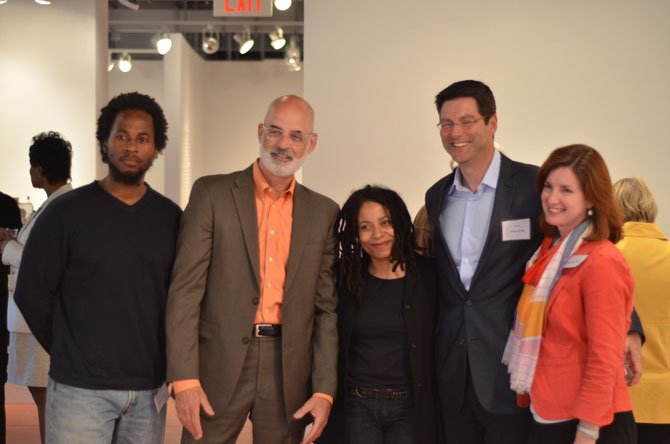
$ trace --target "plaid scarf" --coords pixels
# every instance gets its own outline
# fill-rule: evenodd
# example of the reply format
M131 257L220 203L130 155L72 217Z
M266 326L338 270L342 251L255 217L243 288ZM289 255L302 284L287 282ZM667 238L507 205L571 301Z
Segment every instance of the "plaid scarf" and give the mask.
M584 221L564 239L554 245L554 239L549 237L545 238L541 245L528 262L527 270L522 279L525 285L520 299L518 303L513 329L510 333L503 355L502 362L508 365L508 371L510 375L511 388L518 394L529 394L533 380L539 353L545 318L545 311L552 290L561 273L564 266L567 261L581 245L584 233L588 223Z

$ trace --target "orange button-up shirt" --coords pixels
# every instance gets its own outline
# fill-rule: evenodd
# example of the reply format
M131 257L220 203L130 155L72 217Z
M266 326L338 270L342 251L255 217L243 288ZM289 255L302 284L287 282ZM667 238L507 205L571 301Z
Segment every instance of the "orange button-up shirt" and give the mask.
M257 215L259 251L260 285L260 300L254 323L262 323L281 324L281 311L286 274L286 268L289 255L293 215L293 195L295 187L295 179L293 178L288 188L278 196L265 179L256 160L252 167Z

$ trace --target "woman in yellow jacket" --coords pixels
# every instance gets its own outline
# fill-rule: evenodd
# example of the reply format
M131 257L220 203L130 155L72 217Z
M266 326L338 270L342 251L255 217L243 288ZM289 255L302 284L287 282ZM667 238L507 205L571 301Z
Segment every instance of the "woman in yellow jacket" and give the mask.
M615 199L624 213L623 238L617 245L629 263L635 282L634 298L636 311L644 324L646 341L642 351L642 360L644 373L639 383L630 388L638 430L638 444L670 444L670 296L667 292L670 288L670 243L664 234L654 222L657 214L657 206L652 192L640 178L624 178L614 184Z

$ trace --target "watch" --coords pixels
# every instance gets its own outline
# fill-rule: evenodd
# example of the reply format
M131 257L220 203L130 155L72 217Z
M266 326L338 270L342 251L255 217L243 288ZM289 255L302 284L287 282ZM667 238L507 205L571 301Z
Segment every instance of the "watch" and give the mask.
M599 429L590 429L585 427L580 424L577 426L577 430L595 440L598 440L599 436Z

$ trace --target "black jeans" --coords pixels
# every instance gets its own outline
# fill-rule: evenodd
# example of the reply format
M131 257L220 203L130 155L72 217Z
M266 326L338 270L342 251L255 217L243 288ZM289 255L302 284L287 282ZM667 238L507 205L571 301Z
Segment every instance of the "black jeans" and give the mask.
M533 421L530 427L528 444L573 444L577 430L578 420L573 420L554 424L543 424ZM614 414L614 419L612 423L600 429L600 436L596 444L637 444L637 439L636 426L632 412L622 412Z
M670 424L637 423L638 444L670 444Z
M415 413L414 402L410 393L405 398L397 399L367 399L349 392L346 402L346 425L349 444L421 444L415 442Z

